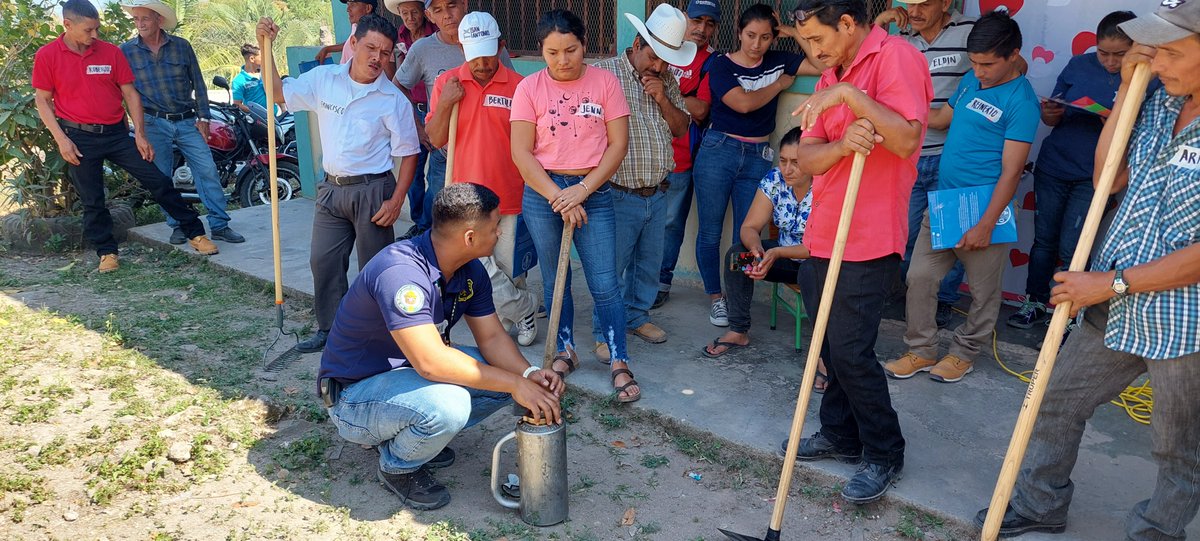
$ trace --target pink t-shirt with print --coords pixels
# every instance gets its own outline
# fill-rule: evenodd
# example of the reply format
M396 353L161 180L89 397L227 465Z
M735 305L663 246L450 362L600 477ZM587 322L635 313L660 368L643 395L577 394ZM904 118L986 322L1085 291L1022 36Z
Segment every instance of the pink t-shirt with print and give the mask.
M607 146L607 122L630 115L628 104L616 76L607 70L585 67L582 77L573 81L555 81L545 68L522 80L515 90L511 112L511 121L527 121L535 124L536 130L533 154L544 169L551 170L567 170L593 168L598 165Z

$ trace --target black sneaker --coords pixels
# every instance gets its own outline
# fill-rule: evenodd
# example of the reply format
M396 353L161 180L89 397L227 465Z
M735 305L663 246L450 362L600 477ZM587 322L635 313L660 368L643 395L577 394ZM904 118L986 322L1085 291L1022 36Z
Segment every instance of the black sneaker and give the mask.
M425 464L426 467L431 469L440 468L445 468L450 466L455 462L456 456L455 452L450 447L445 447L432 459Z
M847 463L858 463L861 459L861 450L852 450L840 449L822 433L819 431L810 437L802 439L799 445L796 460L801 461L815 461L830 458ZM779 450L779 456L785 457L789 439L784 439Z
M936 322L938 328L944 328L948 326L954 314L954 308L953 304L943 302L939 301L935 318Z
M849 502L857 504L864 504L876 501L884 495L893 483L899 479L902 466L890 466L868 463L863 463L855 474L847 483L842 492L842 497Z
M451 497L447 489L436 481L426 468L422 468L414 472L406 474L390 474L378 469L378 478L383 485L399 497L402 503L413 509L420 510L431 510L440 508L450 503Z
M179 227L173 228L173 229L169 239L169 243L173 245L181 245L187 242L188 238L182 231Z
M1009 317L1006 322L1009 326L1022 329L1028 329L1046 317L1047 313L1046 307L1043 303L1031 300L1027 297L1024 301L1018 312Z
M1038 522L1020 515L1009 505L1006 509L1001 522L999 535L1007 537L1018 536L1025 533L1038 532L1056 534L1064 532L1066 525L1065 521L1057 523ZM978 512L973 522L977 528L982 529L987 517L988 508L984 508Z
M295 347L296 350L302 353L310 353L322 351L326 343L329 331L319 330L307 339L298 343Z
M659 291L656 295L655 299L650 309L657 309L664 305L669 299L669 291Z
M243 236L232 229L232 228L227 227L213 232L212 231L211 238L215 240L221 240L230 243L242 243L246 240Z

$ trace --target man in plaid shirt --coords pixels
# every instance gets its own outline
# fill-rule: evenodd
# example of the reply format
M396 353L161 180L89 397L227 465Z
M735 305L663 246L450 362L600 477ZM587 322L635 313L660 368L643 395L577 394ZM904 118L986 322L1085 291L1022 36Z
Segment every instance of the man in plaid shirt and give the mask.
M1135 505L1126 523L1126 540L1183 539L1200 505L1200 119L1200 1L1164 0L1157 11L1119 25L1137 44L1125 56L1114 118L1118 117L1136 63L1149 63L1164 85L1143 104L1113 190L1126 189L1126 194L1090 272L1060 272L1053 277L1060 285L1053 289L1051 303L1071 302L1073 311L1085 307L1082 324L1066 341L1048 388L1009 507L1004 515L1000 533L1004 537L1032 531L1063 532L1074 487L1069 476L1077 458L1086 422L1098 406L1114 398L1134 380L1147 372L1154 387L1153 455L1158 465L1157 485L1151 497ZM1097 170L1105 162L1117 123L1107 122L1096 150ZM987 509L975 518L981 526Z

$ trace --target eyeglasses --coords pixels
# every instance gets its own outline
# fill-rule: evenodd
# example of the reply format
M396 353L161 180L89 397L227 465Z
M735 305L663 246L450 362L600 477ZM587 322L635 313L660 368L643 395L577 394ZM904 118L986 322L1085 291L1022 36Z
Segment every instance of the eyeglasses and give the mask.
M830 6L826 4L815 8L804 10L806 9L795 9L790 14L791 19L787 24L804 24L809 19Z

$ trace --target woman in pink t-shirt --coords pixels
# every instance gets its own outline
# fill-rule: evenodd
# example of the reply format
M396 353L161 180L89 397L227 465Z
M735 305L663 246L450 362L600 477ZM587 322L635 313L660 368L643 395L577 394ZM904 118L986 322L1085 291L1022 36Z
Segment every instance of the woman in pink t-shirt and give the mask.
M551 306L563 225L577 228L573 238L594 303L594 318L601 323L593 351L601 362L611 364L613 385L620 402L638 401L641 393L630 369L625 337L625 313L615 265L615 216L608 182L624 159L628 144L628 104L615 76L608 71L591 68L584 63L585 29L579 17L567 10L550 10L539 20L536 31L547 68L529 76L519 83L512 101L511 154L526 183L521 210L537 250L543 281L545 304ZM565 374L575 369L578 362L573 337L573 308L568 271L553 368Z

